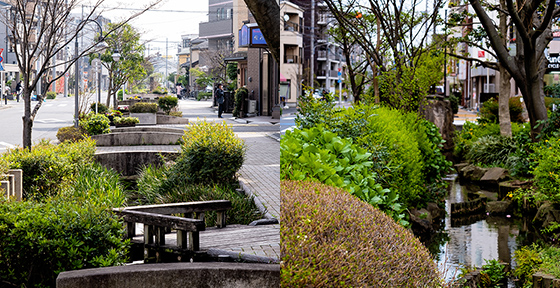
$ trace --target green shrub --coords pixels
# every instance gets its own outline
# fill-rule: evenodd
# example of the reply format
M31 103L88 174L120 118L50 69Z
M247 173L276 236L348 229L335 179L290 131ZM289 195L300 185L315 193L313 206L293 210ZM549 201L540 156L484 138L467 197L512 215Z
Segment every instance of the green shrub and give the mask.
M183 115L182 111L172 111L168 114L171 116L178 117L182 117Z
M130 113L156 113L157 111L157 105L158 104L154 103L139 102L134 104L129 108Z
M167 89L160 86L157 86L153 91L152 89L152 94L164 95L167 94Z
M281 170L281 179L296 180L305 180L314 179L331 186L342 188L364 201L380 209L392 217L402 225L407 225L402 205L398 201L399 195L395 192L388 189L383 189L381 185L375 182L375 174L370 169L373 164L372 159L372 154L353 144L350 139L342 139L332 132L326 131L321 127L315 127L310 129L287 131L282 138L280 152Z
M124 89L119 89L117 92L117 98L120 102L121 101L124 99L123 90ZM124 94L130 94L128 90L125 89Z
M0 267L0 281L2 286L23 287L55 287L55 281L59 273L64 271L89 268L119 265L126 261L127 248L129 241L121 241L124 234L123 226L105 207L89 205L82 202L63 198L41 203L8 201L0 199Z
M557 98L545 97L545 105L550 112L552 109L553 104L560 105L560 99Z
M480 117L478 121L481 123L498 123L499 118L498 113L499 107L498 100L494 97L484 102L480 110ZM521 123L525 122L522 116L523 109L523 105L520 100L521 96L513 97L509 99L510 118L511 122Z
M247 99L248 95L248 89L244 87L239 87L235 93L234 98L234 105L233 116L236 117L240 117L244 116L242 114L243 112L241 111L242 105Z
M500 285L507 276L507 273L505 269L505 265L494 259L488 260L485 259L485 263L482 267L481 273L480 282L478 287L484 288L489 287L487 288L494 287L502 287Z
M134 205L157 204L196 201L223 200L228 200L232 202L232 208L228 213L226 224L248 224L254 220L261 219L263 215L259 211L254 203L253 199L237 192L232 186L213 186L193 184L188 184L179 170L173 166L169 167L162 166L160 167L148 166L142 169L139 175L138 184ZM206 226L215 226L216 217L216 213L205 213Z
M48 91L46 94L46 99L55 99L57 95L56 92L52 91Z
M104 114L100 114L90 113L83 119L79 121L81 127L90 135L94 135L105 134L110 133L110 121Z
M556 137L556 138L560 136L560 107L555 111L549 111L548 114L548 119L544 121L539 121L538 125L543 127L540 134L538 135L538 139L546 139L552 137Z
M411 232L395 223L392 219L372 206L359 200L342 189L330 187L318 183L304 182L281 181L281 209L282 219L280 244L282 253L281 287L441 287L442 283L435 263L427 250Z
M517 266L513 272L514 276L515 276L520 280L521 284L529 284L529 281L532 285L532 275L538 270L540 265L542 261L539 256L538 247L535 245L531 246L524 246L514 252L514 255ZM523 285L524 288L528 286Z
M305 93L298 98L298 112L296 116L295 122L297 126L301 129L314 127L321 124L325 123L332 118L333 114L333 109L336 104L332 101L325 101L314 98L310 90L306 90Z
M176 96L172 96L171 95L167 96L161 97L158 99L158 105L165 113L165 114L169 115L170 111L178 105L178 99Z
M95 112L96 111L96 107L97 105L97 109L98 113L103 114L107 114L105 113L109 112L109 108L105 104L101 103L92 103L90 106L91 111Z
M115 117L113 120L114 124L117 124L130 125L139 123L139 119L136 117Z
M453 114L457 114L459 110L459 106L461 95L460 93L456 93L454 92L453 94L449 96L449 99Z
M199 92L197 95L197 101L208 99L212 97L212 92Z
M187 130L182 138L181 153L176 162L176 167L181 175L181 177L185 177L188 183L195 184L227 184L235 182L236 177L236 173L241 167L244 161L245 149L244 142L236 136L230 126L223 122L219 123L215 123L203 121L199 121L187 126Z
M551 85L545 85L544 88L544 93L547 97L556 98L560 98L560 84L555 84Z
M534 153L531 154L531 159L536 163L532 172L541 200L548 200L556 203L560 202L560 166L557 164L560 163L560 138L552 138L540 142L539 144L534 145Z
M58 130L56 136L60 143L67 141L74 142L84 139L85 130L84 132L81 128L81 127L67 126L69 127L63 127Z
M94 161L95 143L92 139L85 139L78 142L64 142L58 145L46 144L35 145L31 151L24 149L14 149L2 155L3 160L7 162L10 169L23 169L23 199L29 199L42 200L59 192L61 188L74 178L77 173L80 166Z

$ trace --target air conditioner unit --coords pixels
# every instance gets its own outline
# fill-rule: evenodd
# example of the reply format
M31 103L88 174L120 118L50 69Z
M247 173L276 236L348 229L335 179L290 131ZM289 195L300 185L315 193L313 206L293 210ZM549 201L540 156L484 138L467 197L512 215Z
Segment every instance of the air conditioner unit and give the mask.
M249 111L247 112L252 114L256 112L256 102L258 101L254 100L249 100L248 110Z

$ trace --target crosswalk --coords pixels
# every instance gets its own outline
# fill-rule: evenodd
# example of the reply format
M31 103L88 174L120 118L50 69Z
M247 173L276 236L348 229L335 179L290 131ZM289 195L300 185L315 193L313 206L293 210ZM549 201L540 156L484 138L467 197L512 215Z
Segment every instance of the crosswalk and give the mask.
M282 136L286 131L289 131L295 129L295 120L296 116L294 115L289 115L285 116L282 116L280 120L280 132Z
M65 103L58 104L49 103L42 105L45 107L54 107L52 106L60 107L64 107L69 105Z

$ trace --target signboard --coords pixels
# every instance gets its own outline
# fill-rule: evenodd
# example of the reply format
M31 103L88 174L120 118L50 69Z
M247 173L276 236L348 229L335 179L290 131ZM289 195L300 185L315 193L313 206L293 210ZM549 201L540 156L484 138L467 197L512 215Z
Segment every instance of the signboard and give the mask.
M549 63L548 62L547 69L547 73L553 71L560 71L560 56L557 54L548 54L550 55L546 56Z
M245 25L243 25L239 31L239 47L247 47L249 44L249 28Z
M3 60L3 57L1 56L3 52L4 49L2 48L0 48L0 71L4 71L4 68L2 64Z
M557 31L553 31L553 37L556 38L560 38L560 30L555 30Z
M478 58L484 58L485 56L485 51L478 51Z
M261 31L260 28L255 28L251 29L251 46L254 47L261 46L261 45L266 48L267 44Z

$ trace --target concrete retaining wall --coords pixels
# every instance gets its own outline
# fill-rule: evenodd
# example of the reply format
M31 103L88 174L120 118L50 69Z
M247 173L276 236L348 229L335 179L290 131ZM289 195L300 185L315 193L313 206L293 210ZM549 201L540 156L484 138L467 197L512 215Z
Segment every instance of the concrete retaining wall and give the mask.
M63 272L57 277L56 288L68 288L72 287L89 288L110 288L114 287L123 288L152 287L165 288L188 287L194 288L198 287L233 288L240 287L247 288L280 287L280 266L275 264L222 263L209 262L205 263L172 263L132 265L79 270Z
M188 118L176 117L177 116L162 115L158 114L157 117L157 124L187 124L189 123Z
M90 138L96 140L96 146L115 146L148 145L176 145L183 135L178 133L156 132L128 132L124 133L114 133L95 135Z
M132 176L136 175L143 165L161 165L163 161L162 160L160 154L166 157L173 158L179 153L166 152L136 151L117 151L113 152L96 153L96 161L107 168L111 168L125 176Z
M130 117L135 117L139 119L139 123L136 125L153 125L157 124L157 118L156 113L130 113Z

